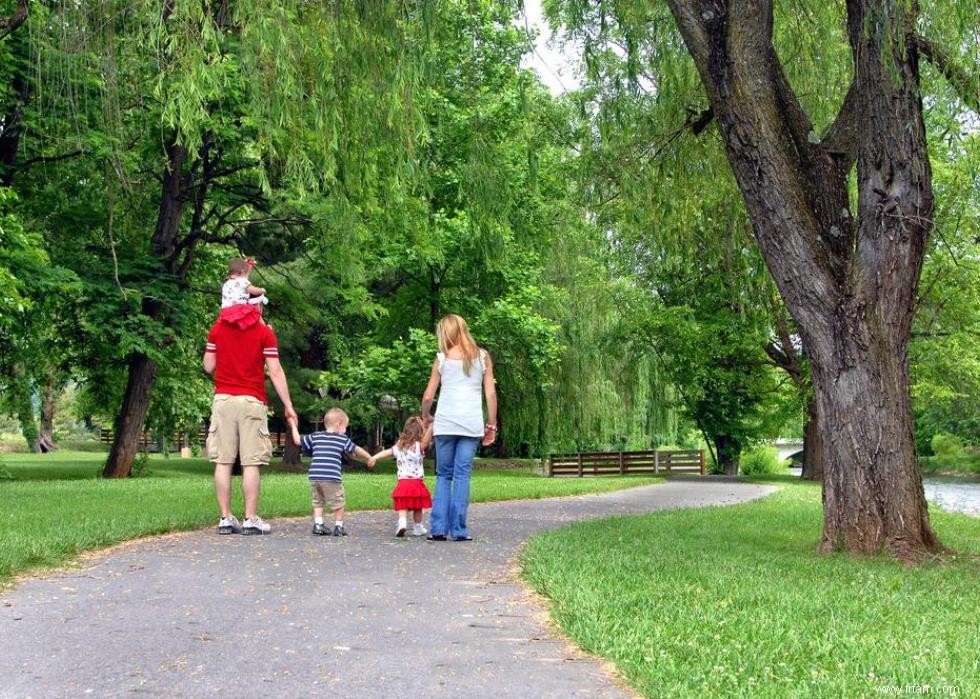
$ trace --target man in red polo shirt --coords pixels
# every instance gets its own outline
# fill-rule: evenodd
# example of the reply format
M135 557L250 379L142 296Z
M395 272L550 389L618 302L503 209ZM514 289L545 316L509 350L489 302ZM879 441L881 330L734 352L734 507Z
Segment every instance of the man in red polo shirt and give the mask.
M217 533L268 534L272 528L258 516L260 485L260 467L268 464L272 454L267 417L265 378L267 367L270 379L284 406L287 421L295 423L297 418L290 399L286 377L279 360L276 337L271 328L255 318L219 319L210 330L203 359L204 370L214 376L215 392L207 445L208 458L215 463L214 479L216 495L221 514ZM245 504L245 519L241 525L231 511L231 471L237 455L240 459L243 471L242 488Z

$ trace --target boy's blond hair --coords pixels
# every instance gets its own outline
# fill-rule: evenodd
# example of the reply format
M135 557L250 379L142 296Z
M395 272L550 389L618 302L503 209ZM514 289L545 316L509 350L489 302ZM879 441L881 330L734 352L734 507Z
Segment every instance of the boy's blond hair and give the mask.
M324 424L325 428L336 428L349 423L349 418L344 410L335 407L328 410L324 416Z

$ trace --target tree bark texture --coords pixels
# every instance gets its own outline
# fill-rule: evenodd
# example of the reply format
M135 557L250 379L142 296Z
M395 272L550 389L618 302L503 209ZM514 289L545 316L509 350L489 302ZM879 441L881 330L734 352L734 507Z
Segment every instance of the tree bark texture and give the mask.
M812 397L808 400L806 420L804 427L803 452L803 459L801 476L802 480L823 481L823 463L824 459L821 430L821 423L817 411L816 399Z
M0 17L0 40L4 39L19 27L25 23L29 14L29 0L18 0L15 9L11 15L4 17Z
M847 22L855 76L838 118L821 141L786 78L772 44L772 1L732 0L667 0L695 63L722 135L730 163L752 219L754 235L808 352L824 457L824 528L821 551L842 549L867 555L886 549L902 561L915 561L941 548L931 529L914 449L907 355L915 296L933 211L931 180L919 92L918 60L914 45L905 40L914 23L914 5L900 0L847 0ZM849 209L847 177L856 162L859 194L856 219Z
M40 418L38 436L34 446L35 453L46 453L57 450L57 445L53 439L56 391L56 382L49 372L46 376L41 388L41 395Z
M114 424L113 441L103 474L105 477L124 478L129 476L139 448L139 440L143 427L157 373L157 363L142 353L134 353L129 359L127 384L122 403Z
M280 465L283 470L287 470L299 472L303 471L304 467L301 458L301 452L299 446L293 443L291 439L288 435L284 443L282 460Z
M738 474L739 462L739 457L741 453L741 446L733 439L727 435L714 435L714 441L716 458L725 475L734 476Z

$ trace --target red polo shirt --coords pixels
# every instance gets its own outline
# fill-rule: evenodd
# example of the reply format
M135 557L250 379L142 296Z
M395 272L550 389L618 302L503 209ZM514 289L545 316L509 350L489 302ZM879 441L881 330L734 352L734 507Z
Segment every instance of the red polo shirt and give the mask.
M271 328L263 323L258 323L242 330L237 325L219 320L212 327L208 335L206 351L216 353L216 363L214 381L216 394L249 395L266 402L265 365L266 357L278 358L277 339Z

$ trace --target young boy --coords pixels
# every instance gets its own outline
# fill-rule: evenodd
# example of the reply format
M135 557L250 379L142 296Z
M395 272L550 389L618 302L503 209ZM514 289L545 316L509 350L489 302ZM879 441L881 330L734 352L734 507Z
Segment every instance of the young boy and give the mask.
M324 430L300 437L294 423L292 427L294 439L300 446L302 452L312 456L309 473L314 513L313 535L346 536L343 520L344 516L345 498L341 475L341 462L344 454L354 454L373 470L375 460L367 451L355 445L346 434L349 421L347 414L339 408L331 408L324 416ZM324 525L323 512L324 504L329 504L333 512L335 521L332 531Z

